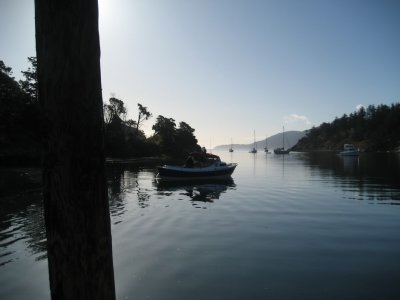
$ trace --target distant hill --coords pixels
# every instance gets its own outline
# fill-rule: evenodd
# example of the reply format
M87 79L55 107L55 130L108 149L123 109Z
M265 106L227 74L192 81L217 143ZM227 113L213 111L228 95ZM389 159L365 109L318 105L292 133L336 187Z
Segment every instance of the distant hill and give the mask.
M256 142L257 149L262 152L266 144L267 139L267 146L270 151L278 147L282 147L282 143L283 133L281 133L271 136L266 139ZM290 148L294 146L299 140L305 136L306 132L304 131L288 131L284 133L285 144L285 148ZM253 147L253 143L248 144L233 144L234 151L249 151ZM214 150L224 150L228 151L231 145L227 144L228 145L221 145L214 147Z

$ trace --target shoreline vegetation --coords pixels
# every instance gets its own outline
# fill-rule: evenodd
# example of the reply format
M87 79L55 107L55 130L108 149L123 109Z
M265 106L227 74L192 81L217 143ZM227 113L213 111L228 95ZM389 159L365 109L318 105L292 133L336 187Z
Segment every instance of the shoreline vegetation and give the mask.
M154 133L147 137L140 127L153 116L147 108L138 102L137 120L126 119L127 111L123 100L112 97L103 104L104 118L104 149L107 163L127 163L139 165L148 164L161 164L165 162L182 162L190 152L202 149L194 135L195 129L185 122L181 122L177 125L174 119L159 115L152 127ZM27 70L22 72L24 79L17 82L12 75L12 69L0 61L0 167L25 167L41 165L42 141L48 131L46 116L38 100L36 73L37 64L35 56L27 58L31 65ZM352 143L363 152L400 152L400 102L389 105L371 105L366 108L362 107L349 115L345 114L329 123L323 123L306 131L306 135L302 138L292 147L290 151L306 152L311 151L340 151L345 143Z
M31 67L22 72L24 79L17 82L13 76L12 68L7 66L1 59L0 62L0 166L19 166L40 165L42 158L42 143L50 133L49 122L49 114L38 101L37 70L37 62L36 57L28 57ZM108 101L104 101L103 110L104 153L106 157L116 157L133 161L138 158L142 160L149 160L145 157L160 157L183 158L193 151L200 151L201 147L194 134L195 130L187 123L182 121L177 124L174 119L158 115L152 128L154 133L147 137L142 129L142 125L151 118L152 114L148 108L138 103L137 119L127 119L127 109L123 101L112 96ZM65 128L63 134L68 136L70 128Z
M297 144L291 149L292 151L341 150L344 144L354 144L356 148L359 148L361 152L398 152L400 149L400 103L394 103L390 105L371 105L366 108L362 107L349 115L344 114L341 118L336 118L332 123L324 123L307 131L306 136L299 140Z
M17 197L22 194L29 193L41 192L42 186L42 177L41 164L33 164L31 163L24 165L19 164L15 165L0 165L0 198L7 202L10 197ZM183 165L185 160L186 159L162 155L163 156L141 157L124 158L112 157L106 157L105 164L106 169L118 165L127 165L139 168L155 167L165 164L170 164ZM339 155L338 150L326 149L316 149L318 150L294 151L300 153L335 153ZM374 151L369 153L400 153L400 149L396 150L380 151Z
M168 156L162 155L162 156L140 157L123 158L113 157L107 157L105 161L106 165L125 164L142 167L147 167L160 165L167 164L183 164L185 160L184 158L176 158Z

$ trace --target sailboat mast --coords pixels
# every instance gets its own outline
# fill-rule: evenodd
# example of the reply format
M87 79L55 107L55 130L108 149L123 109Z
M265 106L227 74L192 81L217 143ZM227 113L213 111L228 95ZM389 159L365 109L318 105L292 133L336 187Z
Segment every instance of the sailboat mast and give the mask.
M255 133L255 129L254 131L254 149L256 149L256 142Z

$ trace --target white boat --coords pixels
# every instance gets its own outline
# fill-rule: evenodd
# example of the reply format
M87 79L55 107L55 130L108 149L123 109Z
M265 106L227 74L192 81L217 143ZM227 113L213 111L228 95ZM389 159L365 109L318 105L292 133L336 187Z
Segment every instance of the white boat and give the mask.
M253 153L253 154L257 153L256 141L255 136L255 130L254 133L254 140L253 147L249 152L249 153Z
M289 154L290 152L290 150L289 149L285 149L284 144L284 128L283 126L282 142L282 146L283 147L274 149L274 154Z
M235 169L237 165L236 163L226 163L221 161L219 156L207 153L201 152L194 152L189 155L184 166L165 165L158 167L158 173L157 177L165 179L208 179L213 178L218 179L225 178L229 178Z
M341 157L342 156L359 156L360 152L358 148L357 150L353 144L344 144L343 149L344 150L340 152Z

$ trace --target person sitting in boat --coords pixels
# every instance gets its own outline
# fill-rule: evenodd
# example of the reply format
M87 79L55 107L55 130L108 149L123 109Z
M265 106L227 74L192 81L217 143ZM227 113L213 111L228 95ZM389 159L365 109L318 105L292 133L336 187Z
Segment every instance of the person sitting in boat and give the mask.
M189 156L186 160L185 165L183 165L187 168L193 168L194 165L194 161L192 156Z
M205 155L201 155L199 158L199 163L200 167L205 167L207 164L207 158L205 154L205 152L202 153Z

